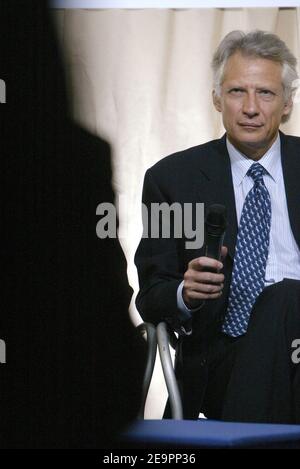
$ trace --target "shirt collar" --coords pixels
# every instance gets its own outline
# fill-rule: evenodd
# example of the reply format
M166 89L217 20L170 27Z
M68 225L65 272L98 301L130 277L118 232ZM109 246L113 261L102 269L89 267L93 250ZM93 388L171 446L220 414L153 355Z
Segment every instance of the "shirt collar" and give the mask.
M233 182L234 186L240 185L250 167L254 162L254 161L249 158L234 147L226 136L226 144L230 159L231 163ZM281 153L280 136L278 132L277 137L273 144L270 148L263 156L259 161L259 162L266 170L275 182L278 182L280 176L281 160Z

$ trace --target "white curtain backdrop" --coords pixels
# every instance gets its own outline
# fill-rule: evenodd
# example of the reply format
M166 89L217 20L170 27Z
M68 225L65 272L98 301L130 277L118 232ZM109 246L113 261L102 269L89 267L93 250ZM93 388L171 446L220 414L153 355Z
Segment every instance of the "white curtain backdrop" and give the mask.
M210 62L214 50L225 34L234 29L250 30L256 28L275 32L286 42L296 56L300 59L300 8L245 8L240 9L212 9L86 10L70 9L53 10L58 29L58 35L63 47L73 106L72 112L75 120L90 131L107 139L111 145L114 171L113 182L119 207L120 227L120 240L127 258L129 281L136 293L138 288L137 275L133 262L134 254L142 232L140 202L144 171L167 154L220 137L224 131L220 116L213 108L211 97L211 77ZM158 365L147 402L146 415L150 418L161 418L167 393L162 383L161 373ZM300 136L300 104L295 104L292 118L281 128L284 132ZM141 322L132 301L131 312L135 324Z

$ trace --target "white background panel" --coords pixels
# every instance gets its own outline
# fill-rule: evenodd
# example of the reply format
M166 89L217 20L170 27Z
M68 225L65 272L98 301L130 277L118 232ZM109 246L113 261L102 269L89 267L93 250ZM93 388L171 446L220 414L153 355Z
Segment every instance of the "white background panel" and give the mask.
M288 0L243 0L245 1L239 0L52 0L50 3L53 8L79 8L83 9L114 8L181 8L185 9L190 8L231 8L266 7L291 7L300 6L300 0L296 1Z

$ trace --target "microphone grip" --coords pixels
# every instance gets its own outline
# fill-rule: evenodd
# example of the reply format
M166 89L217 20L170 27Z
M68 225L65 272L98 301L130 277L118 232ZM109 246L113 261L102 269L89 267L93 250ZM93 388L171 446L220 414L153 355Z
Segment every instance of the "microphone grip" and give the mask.
M211 258L215 259L219 261L221 260L221 248L223 244L224 238L224 234L222 235L217 235L217 236L210 233L208 233L206 237L205 252L205 256ZM217 272L217 270L212 268L207 267L205 270L209 272Z

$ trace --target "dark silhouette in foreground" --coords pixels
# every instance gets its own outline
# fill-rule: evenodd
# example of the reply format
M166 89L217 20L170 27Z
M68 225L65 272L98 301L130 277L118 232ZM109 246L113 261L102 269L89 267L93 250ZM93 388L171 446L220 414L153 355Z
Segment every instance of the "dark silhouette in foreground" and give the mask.
M99 203L115 201L111 181L110 151L108 144L78 127L69 119L63 69L46 5L42 1L2 2L1 27L5 41L0 76L7 84L7 104L3 105L2 145L1 160L1 278L2 290L0 336L7 344L7 363L1 365L1 448L103 448L116 446L115 438L119 431L135 417L140 403L141 385L144 363L144 345L129 320L128 312L131 290L127 282L125 259L117 239L100 240L96 235L96 208Z

